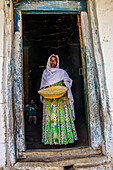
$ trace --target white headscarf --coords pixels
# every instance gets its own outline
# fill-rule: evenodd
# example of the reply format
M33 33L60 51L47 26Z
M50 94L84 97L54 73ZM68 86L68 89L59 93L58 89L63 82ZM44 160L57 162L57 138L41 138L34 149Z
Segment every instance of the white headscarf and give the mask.
M43 73L42 76L40 89L41 89L56 83L62 80L63 80L65 85L66 85L67 88L68 86L68 96L71 106L71 108L74 120L75 120L74 104L74 101L73 96L71 90L72 83L72 79L70 79L66 71L62 69L59 68L59 59L58 55L56 55L52 54L48 59L46 68ZM52 68L50 64L50 59L53 55L54 56L57 58L57 64L55 68Z

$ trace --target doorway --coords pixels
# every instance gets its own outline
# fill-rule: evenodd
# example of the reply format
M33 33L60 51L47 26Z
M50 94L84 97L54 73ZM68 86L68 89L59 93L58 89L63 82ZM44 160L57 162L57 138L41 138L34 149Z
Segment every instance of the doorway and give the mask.
M76 119L75 123L77 131L78 137L78 141L71 145L65 147L88 146L88 137L86 117L85 109L84 92L84 87L83 76L81 71L82 65L80 46L79 37L79 33L77 23L77 15L73 14L61 14L63 15L55 14L51 15L49 14L45 15L39 14L40 15L31 14L27 15L23 14L22 16L23 24L23 49L24 55L23 59L24 67L23 65L24 89L24 105L30 102L31 99L34 99L38 107L37 116L37 125L35 126L28 124L28 118L25 112L25 133L27 149L36 149L51 148L51 146L44 146L41 142L41 137L42 115L42 104L40 101L40 97L37 92L39 90L40 86L42 72L44 71L48 57L53 53L58 55L60 60L60 68L63 68L69 75L72 80L73 78L73 83L72 90L75 102L75 107ZM62 146L58 147L61 148Z

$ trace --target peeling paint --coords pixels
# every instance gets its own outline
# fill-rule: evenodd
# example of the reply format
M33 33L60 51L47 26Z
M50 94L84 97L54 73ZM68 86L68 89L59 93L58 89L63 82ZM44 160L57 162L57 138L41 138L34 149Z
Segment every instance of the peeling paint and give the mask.
M7 0L7 6L10 7L10 0Z
M103 136L102 145L102 149L104 154L110 156L111 156L112 152L112 139L111 141L112 130L111 128L112 124L109 107L109 101L107 88L106 83L106 76L104 68L103 57L102 51L101 49L99 33L97 17L96 13L94 10L96 7L94 2L90 0L89 1L89 13L91 17L90 16L90 20L92 31L92 38L95 62L95 67L97 78L98 88L99 86L98 95L99 93L98 97L100 110L99 117L100 115L101 124L102 138Z
M17 31L19 31L18 24L19 19L20 21L20 16L18 11L15 10L14 13L14 33Z
M86 3L85 2L77 1L36 1L32 0L34 1L30 0L30 1L25 0L17 3L16 4L14 7L15 9L20 10L23 12L31 11L35 11L35 14L37 11L37 13L41 11L41 10L46 11L54 11L58 12L63 11L66 13L67 12L76 12L85 11L87 10L86 5Z
M14 51L14 57L12 53L13 49L13 35L12 37L13 29L13 17L11 16L13 13L13 7L11 7L11 1L7 0L8 1L1 1L0 12L2 19L0 19L0 26L1 30L0 37L0 56L1 71L1 77L5 76L1 80L0 89L1 87L0 94L1 98L0 99L1 105L5 106L0 110L3 115L1 120L0 127L2 131L2 135L0 139L0 152L2 153L0 156L0 166L5 169L7 163L7 169L10 169L10 166L16 162L17 150L18 149L21 151L25 151L24 117L23 110L23 80L22 75L23 57L22 44L21 11L24 13L28 13L32 14L37 13L57 13L61 14L66 13L78 13L81 11L87 11L86 4L85 2L77 1L64 1L66 2L58 1L27 1L20 1L18 0L14 2ZM89 105L90 114L89 115L90 124L91 144L93 147L102 146L103 152L109 157L105 159L110 159L110 155L112 151L112 128L111 115L110 111L111 103L109 103L108 93L111 97L111 92L109 86L107 91L105 74L107 69L109 70L109 61L106 59L108 61L108 65L104 71L102 66L107 63L102 63L102 57L100 49L100 44L98 34L97 22L94 15L95 12L92 5L91 10L88 14L90 14L91 21L92 27L93 45L94 49L94 55L91 54L91 46L90 50L86 44L83 45L87 54L86 60L87 66L86 64L89 91L88 89L89 98L91 105ZM111 40L105 36L103 39L103 43L109 44ZM113 81L108 80L109 76L107 75L107 80L109 84ZM84 28L89 27L86 24ZM16 123L16 129L14 128ZM110 47L106 45L105 47Z

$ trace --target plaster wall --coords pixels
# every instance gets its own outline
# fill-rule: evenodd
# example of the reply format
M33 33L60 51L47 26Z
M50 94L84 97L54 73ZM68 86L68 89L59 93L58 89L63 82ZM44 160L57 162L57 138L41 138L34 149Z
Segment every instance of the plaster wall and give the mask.
M109 102L109 107L112 120L112 130L113 128L113 1L111 0L95 0L96 8L97 15L98 25L100 40L101 48L102 50L103 60L105 72L106 83L108 92ZM112 136L112 142L113 140L113 134Z
M0 153L3 153L1 154L0 155L0 168L4 166L6 162L6 151L5 136L5 124L4 109L5 106L3 98L3 73L4 57L4 28L5 24L4 13L4 4L2 0L0 0Z
M0 0L0 169L7 166L9 168L11 164L15 162L15 158L14 139L13 125L14 121L13 119L12 102L12 89L13 85L12 80L12 62L13 64L12 55L12 44L13 24L13 8L11 1L8 1Z
M5 13L4 6L4 0L0 0L0 154L1 152L0 156L0 168L5 166L6 162L6 158L8 158L7 161L8 162L10 156L10 160L13 164L15 161L14 144L13 140L14 136L13 129L13 122L13 115L11 98L12 96L11 90L13 85L11 77L11 72L10 67L11 69L12 63L10 62L12 58L11 51L12 43L11 45L12 38L11 34L13 34L12 27L11 29L11 24L12 20L10 10L8 4L7 5L6 11ZM112 46L113 42L113 28L112 30L113 22L113 0L95 0L96 5L97 15L99 30L100 40L102 51L104 63L105 70L105 74L107 86L110 105L110 112L112 118L113 106L113 76L113 66L112 68L113 60L112 58L113 50ZM4 98L3 92L7 94L7 98L5 101ZM7 113L5 113L6 108L5 110L6 104L7 106ZM7 74L4 73L4 71L7 66L6 72ZM113 127L113 117L112 119L112 129ZM6 144L7 146L7 155L6 152ZM7 121L6 119L5 114L7 115ZM5 86L7 89L4 90ZM8 128L6 129L6 124ZM6 141L6 137L7 135L7 139ZM113 141L113 137L112 135L112 139ZM7 72L8 67L9 69ZM7 20L5 19L8 18ZM5 48L6 45L6 50ZM7 80L8 82L5 81ZM7 140L7 145L6 143Z

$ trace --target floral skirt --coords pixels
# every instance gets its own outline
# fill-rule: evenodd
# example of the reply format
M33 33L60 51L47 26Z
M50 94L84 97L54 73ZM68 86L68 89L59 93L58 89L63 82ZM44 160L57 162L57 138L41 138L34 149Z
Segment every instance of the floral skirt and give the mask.
M66 145L69 143L75 143L73 142L77 140L77 135L73 119L71 108L68 97L67 96L56 99L44 99L43 104L43 115L42 132L42 141L44 144L53 145L61 145L65 144Z

